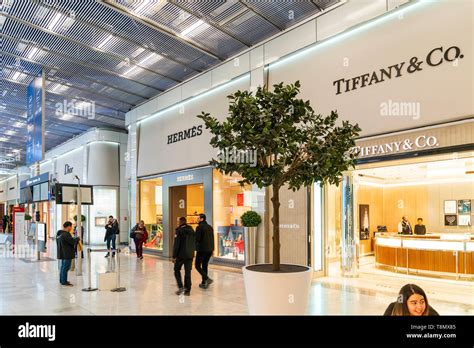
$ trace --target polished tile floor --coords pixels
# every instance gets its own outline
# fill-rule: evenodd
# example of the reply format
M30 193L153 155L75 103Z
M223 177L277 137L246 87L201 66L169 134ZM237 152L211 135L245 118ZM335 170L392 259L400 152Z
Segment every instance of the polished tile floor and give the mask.
M191 297L179 297L173 294L176 288L172 270L172 265L169 261L147 256L141 261L137 261L134 255L121 254L121 285L127 288L122 294L108 291L84 292L80 290L88 285L87 276L77 276L71 271L69 280L76 285L70 288L62 287L58 282L58 263L52 259L39 262L17 258L0 257L0 314L65 315L124 314L161 315L247 315L245 291L242 276L239 271L212 267L209 274L216 282L207 290L202 290L197 287L199 276L195 270L192 274L194 285ZM381 315L389 303L395 300L399 288L407 282L417 283L427 291L432 306L442 314L474 315L474 282L464 282L433 280L420 277L392 274L388 272L375 272L369 268L362 267L360 277L351 279L341 278L336 274L329 277L315 279L312 285L308 314L319 315ZM109 270L115 265L100 254L94 254L92 264L93 274ZM93 280L94 287L96 280L94 275Z

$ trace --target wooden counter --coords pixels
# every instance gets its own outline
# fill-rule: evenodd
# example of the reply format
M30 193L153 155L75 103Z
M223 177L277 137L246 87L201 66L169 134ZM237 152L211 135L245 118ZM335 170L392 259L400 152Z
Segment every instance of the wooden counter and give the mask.
M474 237L471 235L449 234L427 234L422 236L412 235L400 235L396 233L377 233L375 241L375 258L377 266L387 266L392 268L397 272L415 273L422 272L433 272L445 274L452 274L458 278L466 276L471 277L474 275Z

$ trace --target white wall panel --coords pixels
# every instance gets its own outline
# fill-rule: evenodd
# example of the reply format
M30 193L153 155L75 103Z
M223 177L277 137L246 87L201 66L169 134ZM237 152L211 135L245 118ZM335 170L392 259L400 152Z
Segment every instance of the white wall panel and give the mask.
M471 15L473 3L464 1L452 6L448 1L415 3L410 11L404 11L403 21L395 13L381 22L345 35L343 39L329 40L291 58L270 66L270 84L300 80L302 85L301 98L310 100L317 113L327 114L332 110L337 110L341 118L359 123L362 129L361 135L371 135L406 129L458 119L474 114L473 103L474 88L472 84L473 68L473 50L472 35L465 34L473 31L473 20ZM338 95L334 82L342 78L349 79L368 73L377 72L392 65L404 63L401 76L392 78L363 88L358 88ZM460 47L464 58L458 60L457 64L446 62L436 67L428 66L426 62L427 55L432 49L443 46L445 50L452 46ZM395 113L384 115L382 107L392 102L401 103L412 103L419 108L420 113L400 116ZM418 61L423 61L422 70L411 73L408 70L412 57L418 57Z
M389 11L394 9L401 5L405 4L406 3L410 1L408 0L388 0L388 9Z
M214 87L228 81L249 71L249 65L250 54L251 53L247 52L219 66L211 71L212 77L212 86Z
M265 64L272 62L292 52L316 42L316 20L312 20L300 26L268 42L264 44Z
M105 185L120 186L119 172L120 174L119 165L119 145L115 143L96 142L89 145L88 168L88 179L87 181L89 185Z
M55 175L59 183L67 183L72 184L77 183L77 180L74 180L74 175L76 175L80 178L82 183L84 183L86 178L83 175L83 169L84 165L83 160L83 155L84 147L80 145L78 148L63 155L59 156L56 160L56 165L55 167L56 171Z
M192 79L188 82L182 85L182 98L183 100L201 93L211 88L212 86L212 74L209 70L209 72L203 74L197 77Z
M369 20L379 15L383 14L386 10L386 0L348 0L347 3L322 16L321 16L316 19L317 25L317 40L320 41L343 31L361 22Z
M201 120L196 117L201 111L205 111L222 120L227 115L228 103L226 96L240 89L249 89L249 76L247 75L215 89L186 103L183 108L175 107L157 116L147 119L140 123L140 132L138 160L138 176L149 175L208 164L209 160L217 154L209 144L210 135L204 126ZM202 135L177 142L167 144L169 135L195 127L202 125Z
M6 200L15 200L19 198L19 192L18 187L19 183L18 178L16 175L11 177L7 180L7 195Z
M0 182L0 202L4 202L7 201L7 194L8 190L7 185L7 180L4 180Z
M250 69L255 69L263 66L264 64L264 45L259 45L261 46L256 47L250 51Z

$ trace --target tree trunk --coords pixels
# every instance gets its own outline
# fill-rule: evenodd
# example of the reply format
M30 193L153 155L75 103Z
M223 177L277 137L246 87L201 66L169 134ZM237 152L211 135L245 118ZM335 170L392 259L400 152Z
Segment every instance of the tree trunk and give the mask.
M280 228L279 209L280 205L279 196L279 192L280 186L274 184L272 187L273 192L272 193L272 197L271 199L273 207L273 215L272 219L273 227L273 271L280 271Z

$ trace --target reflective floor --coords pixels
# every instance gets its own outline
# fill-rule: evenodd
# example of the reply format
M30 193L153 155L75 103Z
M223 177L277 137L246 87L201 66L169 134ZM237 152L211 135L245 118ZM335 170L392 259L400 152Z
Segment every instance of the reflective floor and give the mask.
M74 272L70 272L69 280L76 286L70 288L61 286L58 280L58 262L52 258L38 262L27 259L4 257L0 258L0 314L76 315L111 314L170 315L243 315L248 314L242 274L238 271L212 267L209 274L215 281L207 291L198 288L199 274L193 270L193 289L190 297L179 297L174 294L176 288L171 262L146 255L143 261L137 261L135 256L122 254L121 259L121 285L127 288L122 294L108 291L84 292L80 290L89 285L87 276L76 276ZM374 271L368 266L362 269L359 278L349 279L336 276L315 279L312 285L308 314L319 315L381 315L389 303L395 300L399 288L407 282L416 283L424 288L433 307L443 315L451 314L474 315L474 282L463 282L436 280L414 276L394 275L389 272ZM96 272L105 272L114 265L101 254L94 254L92 264L93 286L96 285Z

